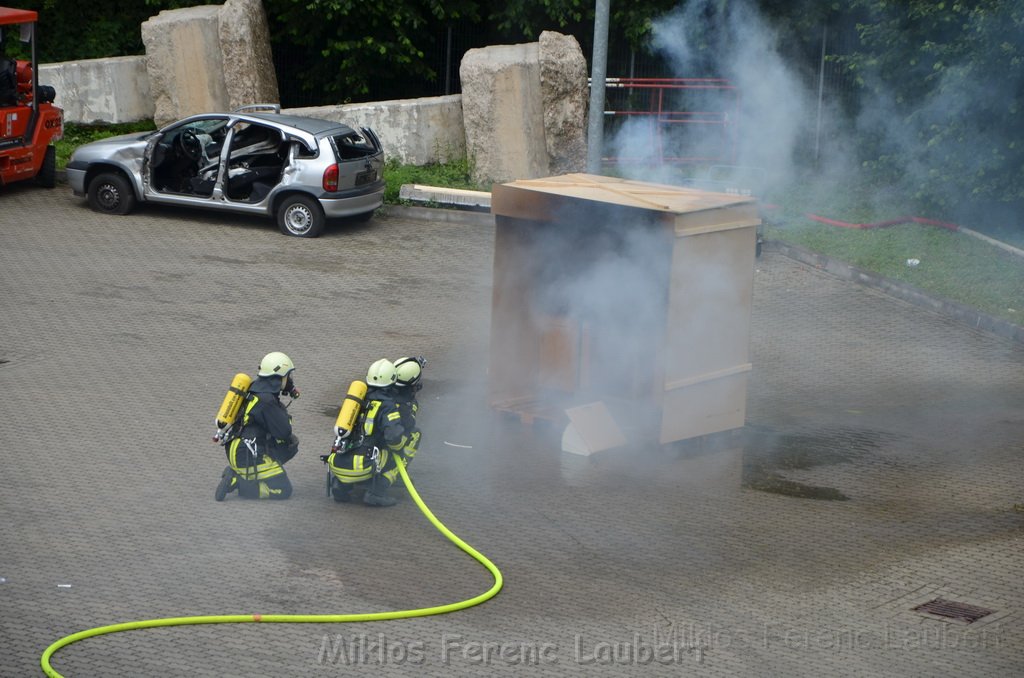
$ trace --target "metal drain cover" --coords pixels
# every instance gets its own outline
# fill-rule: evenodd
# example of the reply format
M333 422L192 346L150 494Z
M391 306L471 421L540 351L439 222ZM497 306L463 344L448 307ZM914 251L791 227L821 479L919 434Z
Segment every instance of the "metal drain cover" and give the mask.
M993 613L993 611L977 606L959 602L945 600L940 598L927 602L912 609L916 611L939 616L965 622L969 624L981 618Z

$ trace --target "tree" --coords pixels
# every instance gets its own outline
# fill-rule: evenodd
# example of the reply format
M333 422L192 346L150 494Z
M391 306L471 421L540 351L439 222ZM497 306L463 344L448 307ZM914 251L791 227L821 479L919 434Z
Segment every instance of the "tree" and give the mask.
M447 22L463 19L470 21L479 20L478 3L474 0L396 0L386 3L365 2L350 0L265 0L274 50L283 56L278 57L278 78L285 88L290 78L305 92L317 91L337 102L364 101L369 93L401 91L402 84L415 92L417 83L436 79L437 73L424 56Z
M864 88L859 119L872 152L867 165L885 179L902 179L922 203L948 214L963 209L1024 204L1024 42L1024 4L1011 0L963 0L952 2L909 0L899 4L882 0L854 0L852 7L866 12L869 20L857 25L862 47L844 60Z

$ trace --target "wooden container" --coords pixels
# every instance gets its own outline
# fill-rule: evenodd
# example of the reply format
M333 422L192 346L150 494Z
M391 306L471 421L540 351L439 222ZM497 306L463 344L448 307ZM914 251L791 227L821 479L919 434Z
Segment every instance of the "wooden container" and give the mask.
M583 174L568 175L500 184L492 189L492 209L496 222L490 365L490 402L493 407L519 414L527 422L536 416L564 420L564 410L602 401L629 440L655 439L662 444L740 427L744 425L756 232L760 222L755 201L748 197Z

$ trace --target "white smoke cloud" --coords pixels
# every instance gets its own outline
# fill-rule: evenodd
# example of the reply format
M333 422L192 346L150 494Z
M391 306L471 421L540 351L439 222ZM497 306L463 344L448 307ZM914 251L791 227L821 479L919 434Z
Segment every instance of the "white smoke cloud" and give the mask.
M700 0L686 4L654 21L651 45L670 65L676 78L718 78L728 80L731 89L687 92L681 102L688 109L724 113L726 125L687 123L662 123L659 130L652 130L650 118L638 117L628 120L610 141L611 155L648 161L637 165L626 165L630 178L663 182L675 172L657 164L658 154L669 148L680 157L707 159L706 163L744 167L745 188L758 195L793 179L796 161L794 155L801 142L813 134L813 99L795 69L783 58L779 48L779 34L746 2L729 3L728 12L719 11L720 4L711 0ZM661 148L649 141L656 133L662 140ZM644 149L639 157L637 149Z

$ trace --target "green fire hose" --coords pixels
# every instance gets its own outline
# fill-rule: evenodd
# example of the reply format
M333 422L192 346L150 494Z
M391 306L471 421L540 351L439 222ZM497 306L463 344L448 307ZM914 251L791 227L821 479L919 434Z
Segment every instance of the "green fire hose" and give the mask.
M430 616L448 613L478 605L495 596L502 589L503 581L501 573L493 563L453 533L435 517L419 496L406 471L404 464L400 459L397 467L411 497L424 515L448 539L490 571L494 580L492 587L487 591L467 600L433 607L385 612L341 614L254 614L212 615L166 618L119 623L80 631L64 637L47 647L40 659L41 666L46 675L52 678L63 678L51 665L49 660L60 649L78 641L93 637L125 631L161 627L207 624L246 623L258 622L267 623L330 623L378 621Z

